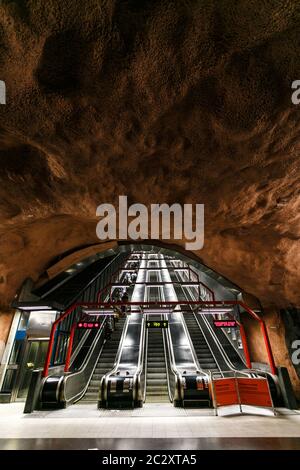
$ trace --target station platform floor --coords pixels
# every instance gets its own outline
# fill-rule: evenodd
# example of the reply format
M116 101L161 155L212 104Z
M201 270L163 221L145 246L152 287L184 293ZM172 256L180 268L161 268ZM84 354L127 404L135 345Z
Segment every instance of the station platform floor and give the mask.
M237 407L220 408L218 417L214 415L214 411L205 409L187 409L175 408L168 404L146 404L143 408L132 410L97 410L96 404L78 404L62 410L41 411L30 414L23 414L24 403L0 404L0 450L27 449L116 449L121 450L128 449L240 449L300 449L300 410L278 409L275 417L271 410L243 407L244 414L240 414Z

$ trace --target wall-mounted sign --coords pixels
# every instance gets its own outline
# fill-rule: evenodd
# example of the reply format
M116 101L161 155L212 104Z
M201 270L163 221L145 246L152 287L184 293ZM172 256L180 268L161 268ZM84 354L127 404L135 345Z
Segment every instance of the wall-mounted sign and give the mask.
M41 311L31 311L30 314L27 326L27 338L48 338L50 335L52 325L56 318L57 312L50 310Z
M168 328L168 321L164 320L165 321L147 321L146 323L146 327L149 328Z
M214 320L214 326L217 328L233 328L237 327L237 325L236 320Z
M99 322L78 322L77 324L77 328L80 329L99 329L101 325L101 323Z

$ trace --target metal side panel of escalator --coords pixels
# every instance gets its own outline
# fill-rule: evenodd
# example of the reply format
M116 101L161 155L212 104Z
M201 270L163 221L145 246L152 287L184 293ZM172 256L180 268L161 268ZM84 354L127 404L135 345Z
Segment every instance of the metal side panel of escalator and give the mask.
M162 329L147 329L147 353L146 376L146 403L169 403L170 401L168 389L168 382L167 367L165 357L165 353ZM155 321L156 317L151 319Z
M82 398L86 391L94 372L100 355L106 342L105 337L106 318L104 318L98 331L91 331L86 341L82 346L77 354L77 360L73 361L70 371L66 373L63 370L64 365L49 369L49 375L42 382L39 398L38 409L44 409L63 408L74 403Z
M80 401L81 403L90 402L96 403L98 399L99 395L99 391L100 385L102 378L106 373L112 369L114 365L125 323L125 318L120 318L116 324L115 329L112 334L110 339L106 340L103 346L101 353L99 357L95 368L92 375L86 391L84 395Z

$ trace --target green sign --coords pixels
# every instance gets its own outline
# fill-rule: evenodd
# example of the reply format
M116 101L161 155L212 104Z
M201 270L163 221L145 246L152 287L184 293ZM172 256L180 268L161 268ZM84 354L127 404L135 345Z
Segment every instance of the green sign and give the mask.
M164 321L147 321L146 323L146 327L149 328L168 328L168 321L166 320L162 320Z

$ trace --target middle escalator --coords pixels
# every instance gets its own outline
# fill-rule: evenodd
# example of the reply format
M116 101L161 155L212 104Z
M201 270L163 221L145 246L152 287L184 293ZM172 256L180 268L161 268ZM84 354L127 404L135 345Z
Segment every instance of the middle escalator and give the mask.
M164 333L161 328L149 328L147 331L147 340L146 342L147 346L145 370L146 399L146 403L152 402L153 403L162 403L170 401L168 389L168 378L166 360L166 355L164 339L163 335ZM151 316L151 321L157 322L161 322L161 316Z
M183 320L183 315L175 293L163 255L159 254L145 254L140 263L136 281L127 311L128 316L124 333L113 369L102 378L100 386L99 408L125 408L141 407L145 403L171 403L175 406L197 406L210 405L211 401L208 384L209 375L201 370L185 324Z

